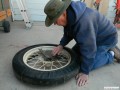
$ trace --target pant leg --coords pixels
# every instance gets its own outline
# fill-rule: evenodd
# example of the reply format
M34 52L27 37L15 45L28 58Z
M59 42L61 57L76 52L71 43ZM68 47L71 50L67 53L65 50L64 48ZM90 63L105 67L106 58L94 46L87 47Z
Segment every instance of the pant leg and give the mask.
M114 59L114 55L113 57L112 55L109 51L111 48L115 46L116 45L112 45L110 46L101 46L97 47L97 50L96 55L92 69L93 70L97 68L101 67L108 64L112 63ZM81 64L82 60L80 57L82 57L79 55L81 55L79 50L79 46L76 44L75 44L72 49L77 55L78 60L76 61L79 61Z
M97 49L96 58L95 56L94 64L92 68L93 71L95 69L101 67L108 64L113 63L114 57L115 56L111 56L113 55L109 52L109 49L112 47L104 46L99 46Z

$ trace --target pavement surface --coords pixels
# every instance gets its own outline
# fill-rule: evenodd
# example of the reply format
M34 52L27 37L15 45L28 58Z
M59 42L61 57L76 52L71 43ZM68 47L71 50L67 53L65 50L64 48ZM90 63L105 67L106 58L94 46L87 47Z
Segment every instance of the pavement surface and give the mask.
M63 34L63 28L58 26L54 26L48 27L50 28L45 27L44 22L36 23L33 26L30 30L26 30L24 25L23 21L16 22L16 21L11 23L11 32L9 33L4 33L1 29L0 32L0 90L112 90L110 89L103 89L106 87L119 87L119 89L111 89L114 90L120 90L120 64L116 63L110 64L103 67L90 72L88 84L84 86L80 87L79 88L76 84L76 81L74 77L72 79L65 83L57 86L51 87L43 87L26 84L20 81L15 77L12 67L12 60L15 54L20 50L28 46L34 45L37 44L51 43L55 44L59 44L59 42ZM71 48L75 43L74 41L71 41L67 46ZM118 45L120 48L120 30L118 30L119 37L119 41Z

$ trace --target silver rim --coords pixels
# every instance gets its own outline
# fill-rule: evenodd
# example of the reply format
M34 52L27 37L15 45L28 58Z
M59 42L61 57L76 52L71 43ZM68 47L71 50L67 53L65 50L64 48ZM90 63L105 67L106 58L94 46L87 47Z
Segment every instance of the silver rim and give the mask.
M71 61L71 57L69 53L65 50L62 50L61 54L56 56L52 56L52 55L51 53L54 47L55 46L42 46L38 47L31 49L24 54L23 58L23 62L29 67L36 70L43 71L51 71L60 69L66 67Z

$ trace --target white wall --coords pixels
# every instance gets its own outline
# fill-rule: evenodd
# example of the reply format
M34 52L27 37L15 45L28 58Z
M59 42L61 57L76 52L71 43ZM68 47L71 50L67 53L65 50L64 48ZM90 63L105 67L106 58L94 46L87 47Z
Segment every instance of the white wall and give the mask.
M49 0L25 0L27 9L29 15L29 19L32 21L45 21L45 18L46 16L44 12L44 8L46 4ZM13 10L12 8L14 15L14 20L23 20L22 15L21 17L20 10L18 8L16 1L17 0L11 0L13 4L13 8L12 6ZM71 0L74 1L80 1L78 0Z
M110 0L109 7L108 12L107 10L107 15L108 19L110 19L113 23L114 19L116 10L115 9L115 4L116 0Z
M25 0L26 5L29 16L29 19L32 21L44 21L46 16L44 12L44 8L46 4L49 0ZM16 1L17 0L11 0L13 4L13 8L12 6L13 9L12 9L14 13L14 20L23 20L22 15L21 17L20 10L18 8Z
M44 8L46 4L49 0L33 0L35 1L31 0L26 0L26 5L28 9L28 11L30 15L31 20L34 21L44 21L46 16L44 12Z
M44 8L46 4L49 0L25 0L26 2L27 12L28 10L30 20L33 21L44 21L46 16L44 12ZM117 0L108 0L110 1L109 6L108 13L107 11L107 16L112 22L114 20L115 12L114 7L112 7L116 5L113 3ZM16 0L10 0L13 2L13 6L14 18L16 20L23 20L22 16L21 15L17 5ZM92 0L86 0L87 6L90 6L92 1L94 0L90 1ZM81 1L79 0L71 0L74 1Z

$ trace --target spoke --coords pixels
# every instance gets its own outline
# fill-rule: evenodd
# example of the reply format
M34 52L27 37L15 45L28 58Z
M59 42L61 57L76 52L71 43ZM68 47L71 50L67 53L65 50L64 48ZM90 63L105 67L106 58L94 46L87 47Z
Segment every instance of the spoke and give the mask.
M29 60L33 59L34 57L33 56L29 56L28 59Z
M51 70L53 70L52 66L53 67L55 67L55 69L59 68L52 63L55 61L52 61L51 66Z
M45 64L47 63L43 62L43 65L38 68L42 68L44 65L45 67Z
M26 61L32 61L34 59L29 59Z
M52 60L51 65L51 69L52 71L53 62Z
M30 64L34 64L34 60L36 59L31 59L26 61L28 62L26 63Z
M40 60L37 60L33 66L34 68L36 65Z
M65 62L67 61L60 61L59 59L59 62L63 63L67 63L69 61Z
M30 65L35 63L34 62L30 62L28 65L32 66Z
M59 68L55 65L53 64L57 61L53 61L52 66L56 68L56 69Z
M53 67L58 68L57 66L53 65Z
M63 57L60 58L63 60L65 60L65 58Z
M62 65L60 62L60 61L57 60L57 61L60 65L61 67Z
M31 55L35 56L38 55L37 52L35 52Z
M45 67L44 65L44 69L45 71Z
M30 56L27 61L32 61L30 60L39 59L36 57L32 57Z

